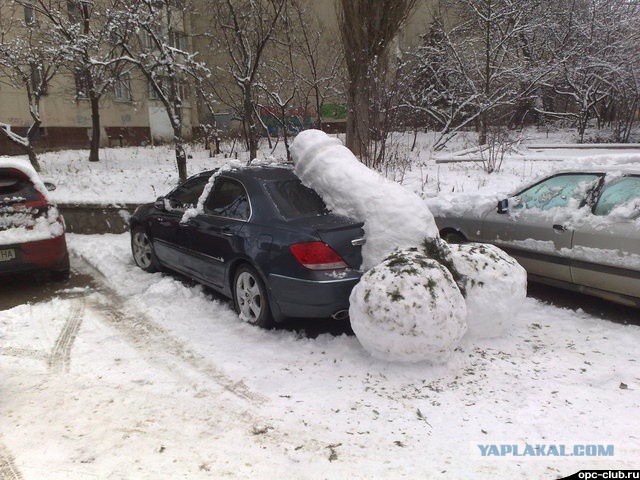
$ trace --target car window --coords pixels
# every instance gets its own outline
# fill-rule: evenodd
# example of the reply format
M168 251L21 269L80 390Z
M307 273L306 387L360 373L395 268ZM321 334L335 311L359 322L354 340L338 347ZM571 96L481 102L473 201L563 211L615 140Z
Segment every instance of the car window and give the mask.
M206 175L188 180L167 196L171 210L183 211L189 208L195 207L209 179Z
M37 201L42 199L42 196L35 187L31 181L18 171L11 169L0 169L0 205Z
M640 177L634 176L630 177L625 177L614 183L607 185L603 190L594 211L595 215L603 216L608 215L616 208L628 204L637 199L640 199Z
M216 182L213 190L209 197L204 204L204 209L207 214L230 218L243 220L247 220L250 215L250 206L247 194L243 186L238 182L234 180L225 178L219 178Z
M522 192L514 198L513 209L533 209L548 210L554 208L572 206L579 207L586 199L590 191L596 184L599 180L600 176L596 174L565 174L555 176L541 182Z
M266 189L281 215L286 219L290 219L308 216L315 216L327 213L327 208L324 202L316 192L308 188L301 183L299 179L290 179L279 181L271 181L266 183Z

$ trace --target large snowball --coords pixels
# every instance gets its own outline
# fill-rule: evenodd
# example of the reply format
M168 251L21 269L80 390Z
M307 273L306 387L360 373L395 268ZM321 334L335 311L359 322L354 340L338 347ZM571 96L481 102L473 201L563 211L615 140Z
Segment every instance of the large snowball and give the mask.
M476 338L487 338L501 335L511 319L516 315L527 295L527 275L525 270L518 262L496 246L483 244L449 244L455 269L464 277L464 288L466 293L467 321L469 328L468 336Z
M429 362L435 364L445 363L459 343L467 328L465 320L466 312L465 301L450 272L439 263L429 258L417 248L392 253L384 262L367 272L351 293L349 310L352 328L364 348L374 357L386 360L406 362Z
M367 241L362 251L364 268L370 268L378 264L393 250L419 245L426 238L438 237L438 230L432 215L419 196L403 186L389 180L364 165L336 137L330 137L320 130L307 130L298 134L291 146L290 150L295 166L295 172L304 184L318 192L330 209L339 214L345 215L363 222Z

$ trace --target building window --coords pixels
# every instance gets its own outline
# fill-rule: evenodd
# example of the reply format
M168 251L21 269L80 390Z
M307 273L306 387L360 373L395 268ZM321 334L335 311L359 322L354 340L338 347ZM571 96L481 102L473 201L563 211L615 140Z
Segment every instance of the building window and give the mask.
M149 81L148 82L148 96L149 100L159 100L159 96L157 91L155 87L154 86L153 82ZM161 80L157 80L160 85L162 84Z
M149 31L143 30L140 38L142 43L143 48L147 50L151 50L155 49L155 42L153 36Z
M35 26L36 24L36 13L34 8L30 6L25 5L23 8L24 8L24 16L25 24L28 26Z
M172 47L179 50L186 51L188 50L188 39L184 32L178 31L172 29L169 33L169 42Z
M184 102L188 101L190 94L190 89L189 85L186 81L180 80L176 80L176 92L180 99ZM165 96L169 96L170 92L171 81L168 77L163 77L156 80L158 84ZM158 93L154 87L152 82L148 82L148 96L149 100L159 100Z
M176 87L177 85L177 92L182 102L187 102L189 98L190 94L190 90L189 85L187 82L183 81L178 81Z
M126 101L128 102L132 100L132 96L131 81L129 74L124 74L115 82L114 87L114 96L116 100L121 101Z
M83 19L82 9L81 9L79 0L68 0L67 3L67 9L69 21L72 23L82 23Z
M89 98L89 80L87 72L76 72L74 76L76 93L76 98L81 99L85 99Z

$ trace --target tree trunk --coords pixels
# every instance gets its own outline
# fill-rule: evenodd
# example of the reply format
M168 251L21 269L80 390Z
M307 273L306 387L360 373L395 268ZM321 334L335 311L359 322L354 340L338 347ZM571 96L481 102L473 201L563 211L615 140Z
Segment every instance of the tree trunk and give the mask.
M488 127L487 114L488 113L484 112L479 115L478 120L478 144L481 146L487 144L487 135Z
M181 126L174 126L174 147L175 151L177 168L180 182L184 182L187 178L187 160L183 142L182 137Z
M584 137L586 130L588 124L589 118L588 112L587 112L582 111L580 115L578 122L578 132L580 139L579 138L579 143L584 143Z
M29 146L24 148L26 149L29 160L32 166L36 171L36 172L40 172L41 171L41 167L37 158L37 156L33 147L29 142Z
M347 101L348 111L346 129L346 145L363 163L368 164L368 150L370 130L369 125L369 98L366 87L367 79L361 77L352 80L347 93Z
M287 162L291 162L291 158L289 148L287 123L285 119L285 115L286 113L284 108L283 107L281 111L283 122L282 121L283 133L283 139L285 146L287 158Z
M257 132L257 128L252 97L251 87L245 85L244 92L243 108L246 124L247 143L249 150L249 162L257 158L258 143Z
M314 87L315 93L316 113L317 111L316 127L318 130L322 130L322 120L321 116L322 112L322 106L321 95L318 87L317 84Z
M101 133L101 127L99 105L99 98L96 98L95 95L91 94L90 103L91 108L92 130L89 160L91 162L99 162L99 153Z

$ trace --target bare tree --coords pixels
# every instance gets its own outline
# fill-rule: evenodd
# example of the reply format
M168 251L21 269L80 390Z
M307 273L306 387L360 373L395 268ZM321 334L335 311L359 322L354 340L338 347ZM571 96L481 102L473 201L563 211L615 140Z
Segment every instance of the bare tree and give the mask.
M4 136L27 154L32 165L37 171L41 171L32 141L39 132L42 122L40 108L41 98L47 94L49 85L52 79L58 72L63 62L63 53L45 32L40 31L35 24L27 22L21 23L16 21L17 15L0 16L0 82L25 92L31 119L31 124L24 135L20 135L8 124L0 123L0 135Z
M286 8L285 13L294 57L297 63L291 73L296 77L300 92L300 106L312 105L315 115L315 128L322 129L322 113L325 105L329 99L341 99L344 94L344 52L340 46L339 39L327 36L326 29L301 0L294 0Z
M390 60L390 50L393 40L407 19L415 4L415 0L337 0L337 7L348 78L347 97L348 112L347 123L347 145L361 160L369 165L374 166L382 162L380 156L372 158L372 143L378 142L384 143L383 127L386 113L383 107L384 90L390 78L395 76Z
M134 25L124 10L126 0L17 0L18 3L32 10L41 29L47 29L66 57L67 69L74 73L75 81L75 93L78 100L88 99L91 110L91 121L92 125L89 161L98 161L101 135L100 106L101 98L112 91L116 82L127 73L127 64L124 60L122 44L127 42L133 31Z
M450 0L442 3L424 43L412 51L402 103L402 108L419 110L441 129L435 145L439 149L460 130L471 125L476 125L480 144L485 144L490 126L497 123L505 123L521 102L534 103L543 81L554 70L556 63L547 62L534 43L549 25L550 16L541 1L487 0Z
M557 3L563 10L551 35L550 50L552 55L559 60L553 76L544 83L550 94L561 102L565 102L566 108L539 109L542 113L554 117L567 117L575 120L579 137L583 142L586 129L591 119L595 117L601 125L603 112L617 110L621 112L634 107L634 89L637 93L637 46L640 39L640 3L621 0L566 0Z
M184 27L190 14L190 6L186 0L140 0L136 2L125 2L125 14L134 25L139 35L121 44L126 53L125 61L137 67L147 81L150 88L164 107L173 131L173 140L179 177L181 181L187 179L187 156L184 148L183 115L183 107L189 84L192 80L208 76L209 72L190 50L188 37L184 35Z
M214 32L207 36L213 48L220 52L214 74L218 80L211 86L220 102L230 107L242 122L243 134L251 160L257 157L260 132L264 130L259 114L257 97L259 93L259 73L263 66L263 60L267 50L272 43L274 35L282 25L283 10L287 0L218 0L213 6L215 25Z

